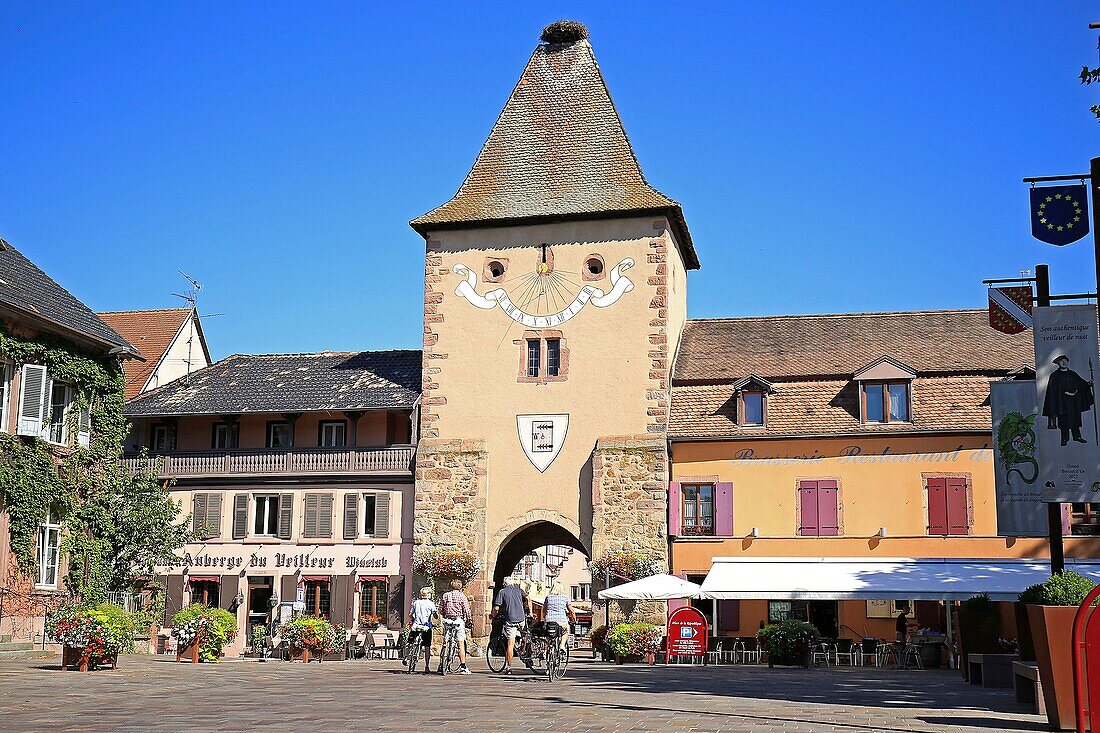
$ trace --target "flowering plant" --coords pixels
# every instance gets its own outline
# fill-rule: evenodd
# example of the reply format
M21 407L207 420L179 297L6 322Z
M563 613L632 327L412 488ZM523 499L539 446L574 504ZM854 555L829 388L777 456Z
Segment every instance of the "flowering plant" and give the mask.
M235 638L238 630L236 616L224 609L207 607L201 604L193 604L174 615L172 633L181 648L186 648L197 642L199 646L199 657L202 662L217 663L223 648Z
M413 563L413 568L416 573L433 580L440 578L454 577L466 583L477 575L481 568L480 560L471 552L463 550L451 550L440 548L425 548L417 551L414 556Z
M291 647L308 650L317 654L328 654L346 645L347 633L343 626L335 626L323 617L302 616L289 621L280 628L279 634Z
M763 650L769 654L769 664L805 664L809 652L821 639L820 633L816 627L807 622L790 619L766 626L756 634Z
M634 656L638 657L656 653L660 648L662 636L660 628L654 625L646 623L636 623L634 624L617 624L607 635L606 640L608 645L616 656L623 657Z
M383 616L375 614L368 614L370 613L361 615L360 620L360 625L369 628L373 628L382 625L384 621Z
M590 562L589 567L592 574L593 583L602 585L607 573L610 572L613 581L625 578L631 581L649 577L662 571L662 563L659 557L646 554L637 554L630 552L606 552Z
M93 665L122 651L127 651L131 648L135 631L135 624L133 616L120 607L105 603L95 607L63 606L47 617L47 631L63 645L81 651L81 659L86 659Z

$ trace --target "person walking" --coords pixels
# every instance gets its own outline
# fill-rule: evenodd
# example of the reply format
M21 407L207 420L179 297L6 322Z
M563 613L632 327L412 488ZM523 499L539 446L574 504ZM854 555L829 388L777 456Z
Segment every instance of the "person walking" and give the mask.
M492 610L493 619L502 617L504 622L503 627L503 632L506 642L504 674L510 674L513 662L516 640L523 634L527 624L527 619L532 616L530 601L526 594L511 577L505 577L504 582L504 587L497 593Z
M472 625L472 615L469 600L463 591L461 581L456 579L451 581L451 590L442 596L439 609L445 629L453 628L456 635L457 650L460 663L459 674L466 675L472 674L466 663L465 641L467 627ZM442 659L441 664L446 664L448 660Z

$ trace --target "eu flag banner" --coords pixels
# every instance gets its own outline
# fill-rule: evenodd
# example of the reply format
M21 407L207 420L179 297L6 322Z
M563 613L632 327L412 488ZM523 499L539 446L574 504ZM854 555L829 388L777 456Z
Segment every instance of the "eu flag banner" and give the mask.
M1058 246L1067 245L1080 239L1089 233L1089 219L1086 187L1082 184L1064 186L1034 187L1030 189L1031 219L1033 236L1041 241Z

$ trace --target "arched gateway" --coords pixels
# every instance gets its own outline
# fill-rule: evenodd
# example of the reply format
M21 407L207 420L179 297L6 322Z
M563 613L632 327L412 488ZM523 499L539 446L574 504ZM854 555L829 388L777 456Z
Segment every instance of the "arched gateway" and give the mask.
M645 181L583 31L537 46L462 187L450 201L411 222L426 241L422 416L416 471L415 536L416 545L471 549L485 567L467 590L488 609L491 590L527 551L544 544L567 544L593 557L619 549L667 558L667 428L671 364L686 317L686 270L699 267L681 208Z

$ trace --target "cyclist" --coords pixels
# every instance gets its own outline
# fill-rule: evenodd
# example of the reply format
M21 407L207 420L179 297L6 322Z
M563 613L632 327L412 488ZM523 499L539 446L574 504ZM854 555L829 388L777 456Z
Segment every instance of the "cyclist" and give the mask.
M544 622L557 624L561 631L559 639L563 650L567 647L571 624L576 624L576 616L567 597L556 590L558 586L554 583L545 599L544 604Z
M451 590L442 596L439 610L445 630L453 628L456 635L457 650L460 663L459 674L467 675L472 674L466 663L465 643L467 626L472 625L472 615L469 600L462 590L462 582L456 579L450 583ZM440 664L447 664L449 660L443 659Z
M504 623L503 631L506 641L506 645L504 674L511 674L514 653L516 641L525 631L527 624L527 619L532 616L530 602L526 594L511 577L505 577L504 582L504 587L497 593L492 610L493 618L503 616Z
M423 587L420 592L420 598L413 602L411 609L411 630L409 644L421 643L424 650L424 660L425 664L423 674L429 674L430 654L431 650L433 622L439 614L437 607L431 599L433 592L432 587ZM409 672L415 672L411 668Z

